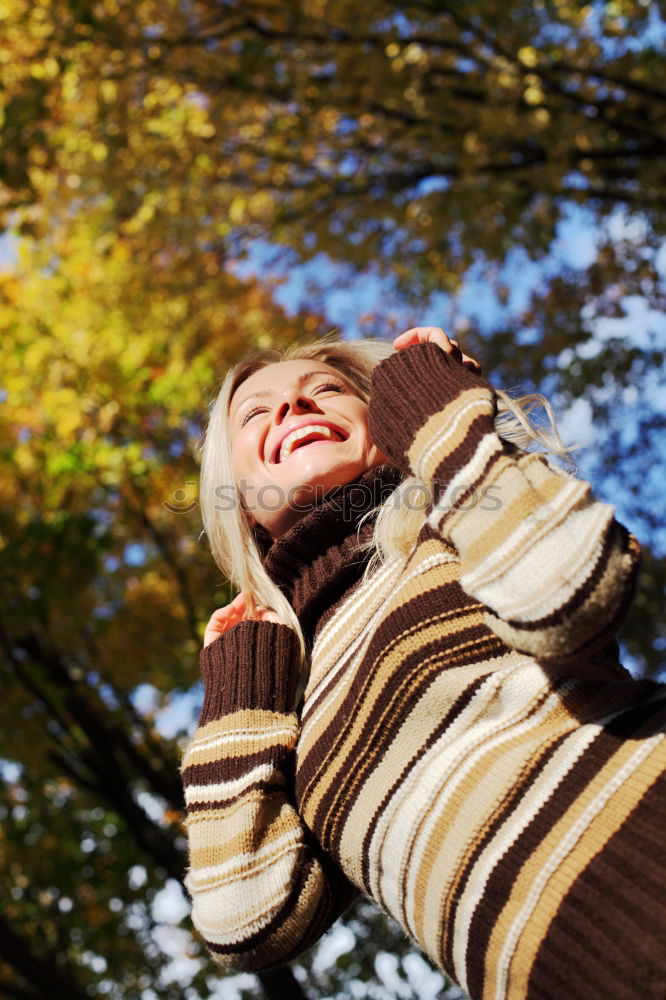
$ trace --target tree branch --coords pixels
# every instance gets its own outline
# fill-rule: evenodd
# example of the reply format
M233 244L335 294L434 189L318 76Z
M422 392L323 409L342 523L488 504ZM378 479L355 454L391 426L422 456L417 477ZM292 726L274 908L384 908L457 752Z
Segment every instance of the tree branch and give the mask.
M89 1000L89 996L67 969L62 967L63 955L37 955L31 948L26 938L12 929L0 913L0 953L9 965L38 992L39 996L45 998L66 997L70 1000Z

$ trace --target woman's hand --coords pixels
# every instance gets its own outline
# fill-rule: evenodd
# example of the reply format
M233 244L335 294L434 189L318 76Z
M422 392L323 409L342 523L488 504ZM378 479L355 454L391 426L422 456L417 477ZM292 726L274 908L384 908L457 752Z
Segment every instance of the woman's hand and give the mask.
M457 341L451 340L441 328L431 327L418 327L407 330L392 341L396 350L401 350L416 344L430 342L436 344L448 355L476 374L481 375L481 366L476 360L463 353Z
M206 627L204 634L204 647L206 647L235 624L247 620L259 620L280 623L280 619L276 613L263 606L253 604L247 592L240 592L230 604L214 611Z

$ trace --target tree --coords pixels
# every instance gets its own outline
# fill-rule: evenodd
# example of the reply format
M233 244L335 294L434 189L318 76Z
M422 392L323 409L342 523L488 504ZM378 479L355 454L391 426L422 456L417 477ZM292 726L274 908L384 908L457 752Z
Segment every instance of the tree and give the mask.
M403 300L422 305L434 291L448 293L452 326L499 384L545 389L564 405L582 398L592 419L610 429L598 448L598 473L648 543L642 585L623 640L640 667L657 671L666 641L661 615L666 566L658 516L662 454L656 442L664 424L655 380L664 352L648 330L630 339L608 326L639 301L655 311L665 303L658 253L664 230L664 20L658 4L633 0L571 4L563 0L404 0L301 0L288 4L272 0L4 0L0 10L0 205L2 224L18 234L20 260L0 277L0 330L2 334L0 529L3 757L0 850L4 905L0 925L0 996L31 1000L54 996L207 997L211 970L193 943L188 993L165 975L169 957L158 944L151 900L184 867L178 756L189 718L167 738L156 727L161 712L192 689L202 628L212 607L230 597L198 538L195 445L206 403L223 368L252 345L263 346L327 328L320 309L287 316L273 302L271 286L239 277L239 263L258 240L268 241L280 269L324 255L339 262L343 278L374 268ZM349 919L354 939L325 974L311 958L299 971L304 990L341 996L351 975L366 981L374 970L372 932L396 955L402 949L394 930L362 909ZM552 254L563 219L583 215L595 238L584 266L565 265ZM460 303L472 275L490 283L503 307L492 327L476 327ZM530 295L522 303L513 295L512 275L528 261L537 265ZM279 996L288 971L263 977L266 995ZM381 314L363 328L384 333L387 317Z
M6 73L3 177L7 214L24 208L27 226L56 189L66 206L95 193L106 193L112 215L130 231L157 228L181 243L186 232L211 242L271 235L302 256L324 251L361 268L371 259L416 287L453 288L478 255L499 263L515 246L538 258L551 246L557 222L570 205L584 205L602 222L620 208L640 215L647 228L636 258L643 295L651 275L645 251L664 228L664 152L663 23L655 3L629 0L573 5L564 2L449 2L376 0L363 4L305 0L287 5L269 0L153 4L9 0L6 58L21 56Z

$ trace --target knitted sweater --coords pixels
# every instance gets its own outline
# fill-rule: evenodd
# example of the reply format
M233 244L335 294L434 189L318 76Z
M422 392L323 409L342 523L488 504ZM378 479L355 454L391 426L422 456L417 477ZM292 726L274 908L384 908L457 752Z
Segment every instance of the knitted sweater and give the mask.
M608 645L631 596L639 546L584 483L552 470L541 457L504 445L493 431L494 393L430 343L396 353L375 372L370 410L372 437L398 468L379 468L334 493L271 546L266 568L291 601L312 644L311 670L302 705L297 712L298 643L289 627L251 620L235 626L201 652L206 697L197 731L184 759L193 921L214 955L226 968L256 970L289 961L314 942L360 890L397 919L411 937L475 1000L629 1000L666 997L665 690L650 681L631 681ZM432 489L428 513L409 559L390 559L365 579L357 544L357 522L407 471L417 474Z

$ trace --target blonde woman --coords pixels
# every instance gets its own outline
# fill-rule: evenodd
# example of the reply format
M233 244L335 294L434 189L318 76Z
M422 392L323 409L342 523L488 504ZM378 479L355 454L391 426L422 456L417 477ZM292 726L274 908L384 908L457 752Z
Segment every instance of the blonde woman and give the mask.
M614 636L631 596L639 555L638 544L585 484L550 466L535 445L553 445L525 417L533 400L513 403L482 379L479 366L437 327L410 329L393 343L325 341L280 355L253 356L229 373L211 413L202 464L202 510L215 560L240 593L207 624L201 662L206 694L198 729L183 761L190 846L189 884L196 927L224 968L258 970L287 962L316 941L360 890L373 899L475 1000L629 1000L662 997L666 971L664 743L665 691L654 683L633 681L618 663Z

